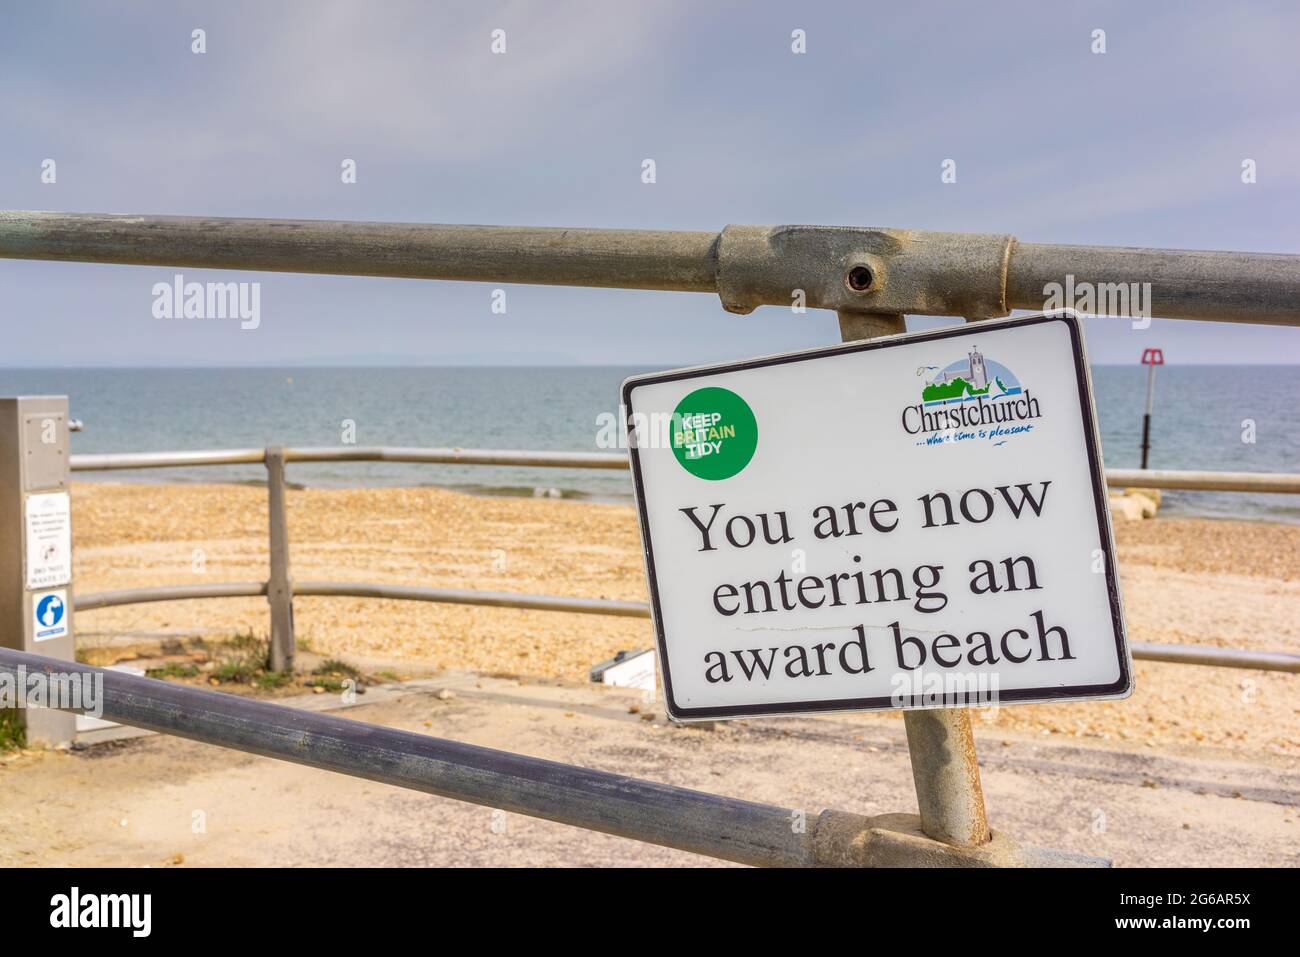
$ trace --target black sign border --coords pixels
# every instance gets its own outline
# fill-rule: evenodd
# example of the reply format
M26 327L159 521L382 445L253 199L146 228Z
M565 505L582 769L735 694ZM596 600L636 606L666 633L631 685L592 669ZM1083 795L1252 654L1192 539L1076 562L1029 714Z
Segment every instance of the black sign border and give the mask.
M1000 320L984 320L976 324L840 344L792 353L631 377L622 384L621 393L629 437L634 435L632 393L641 386L803 361L830 355L872 351L899 345L971 336L981 330L995 330L1063 321L1070 333L1084 434L1087 447L1120 675L1114 684L1018 689L998 693L997 703L1046 702L1061 698L1124 698L1133 691L1130 659L1110 526L1105 482L1081 326L1078 315L1068 309L1052 313ZM635 441L629 441L629 453L651 601L658 656L663 675L666 708L671 719L681 721L779 716L824 712L918 710L895 706L892 697L841 699L743 705L679 708L674 700L639 456Z

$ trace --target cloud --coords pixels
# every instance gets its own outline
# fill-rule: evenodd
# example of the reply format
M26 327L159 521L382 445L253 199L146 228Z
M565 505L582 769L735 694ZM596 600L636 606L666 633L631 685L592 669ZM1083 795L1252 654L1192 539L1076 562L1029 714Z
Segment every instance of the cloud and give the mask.
M0 35L0 203L2 207L249 216L713 229L735 222L812 222L1014 233L1026 241L1281 250L1295 248L1300 136L1292 120L1300 66L1291 49L1300 13L1286 4L1087 5L917 3L864 9L850 1L700 4L639 2L368 3L96 4L54 2L5 9ZM833 316L793 320L779 309L732 321L713 298L517 288L511 290L510 347L554 350L587 361L688 361L816 344L835 332ZM501 324L481 323L490 289L475 285L263 276L269 311L258 358L359 354L485 354L500 345ZM203 356L238 362L247 354L247 341L184 325L160 332L140 312L155 274L147 269L0 262L7 314L45 315L77 356ZM1249 336L1223 330L1223 356L1265 359L1294 350L1294 329ZM5 343L15 361L53 354L33 323ZM58 186L41 185L37 165L47 156L59 161ZM1239 182L1240 160L1257 159L1261 182L1248 188ZM808 31L808 54L792 55L788 38L795 27ZM339 183L342 159L358 160L358 186ZM1204 351L1205 336L1170 328L1167 335ZM1108 53L1089 53L1090 32L1107 29ZM940 183L940 162L957 159L958 184ZM190 53L190 31L207 30L208 53ZM639 182L644 157L658 161L658 183ZM491 30L506 30L507 54L491 54ZM1103 330L1093 354L1111 347Z

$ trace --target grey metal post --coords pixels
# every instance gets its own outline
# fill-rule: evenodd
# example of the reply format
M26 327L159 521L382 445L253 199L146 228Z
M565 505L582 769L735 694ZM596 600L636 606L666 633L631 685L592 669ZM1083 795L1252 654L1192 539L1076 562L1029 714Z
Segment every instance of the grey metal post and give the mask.
M907 710L904 718L922 829L929 837L947 844L970 847L986 843L990 836L968 709Z
M906 710L904 718L922 829L927 836L944 843L966 847L981 845L989 841L990 837L969 715L967 709ZM864 314L840 311L838 315L842 337L846 341L903 333L906 329L904 315Z
M0 398L0 646L68 661L74 661L71 531L69 480L68 400L66 396ZM70 744L76 736L75 715L43 708L18 711L29 745L52 747Z
M285 499L285 459L283 447L273 447L266 450L265 459L268 476L269 552L269 575L267 592L271 622L270 645L270 666L273 671L292 670L295 654L292 580L290 575L288 538Z

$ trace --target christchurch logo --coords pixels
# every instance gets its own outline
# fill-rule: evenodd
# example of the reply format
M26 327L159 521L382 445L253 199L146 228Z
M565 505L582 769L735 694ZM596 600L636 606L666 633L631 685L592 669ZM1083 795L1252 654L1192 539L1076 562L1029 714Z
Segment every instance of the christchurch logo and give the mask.
M903 430L909 434L921 436L917 444L935 445L966 441L985 441L1002 446L1011 436L1031 432L1036 425L1030 421L1041 416L1038 402L1008 367L983 355L976 346L972 346L964 360L957 360L944 367L929 365L917 368L917 376L928 376L921 390L921 402L904 408L901 419Z
M969 401L980 396L999 398L1006 395L1017 395L1023 392L1018 379L1003 364L985 359L976 346L971 348L966 361L958 361L951 364L926 383L921 396L927 405L939 404L956 401Z

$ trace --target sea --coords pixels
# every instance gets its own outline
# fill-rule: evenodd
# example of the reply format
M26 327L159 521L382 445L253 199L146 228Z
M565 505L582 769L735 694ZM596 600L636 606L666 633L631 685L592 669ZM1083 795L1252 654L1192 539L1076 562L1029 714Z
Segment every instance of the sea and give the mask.
M84 428L72 436L73 454L262 447L268 445L384 445L599 452L600 415L616 415L620 382L646 367L579 367L56 369L0 369L0 394L69 394L71 414ZM1150 461L1151 468L1300 473L1300 366L1165 366L1156 380ZM482 494L631 502L628 472L359 462L289 464L287 477L294 485L328 487L433 485ZM1114 468L1138 467L1147 370L1134 366L1094 366L1093 377L1105 465ZM1166 493L1161 513L1300 523L1300 495L1172 491ZM77 474L88 481L261 483L265 477L261 466L224 466Z

